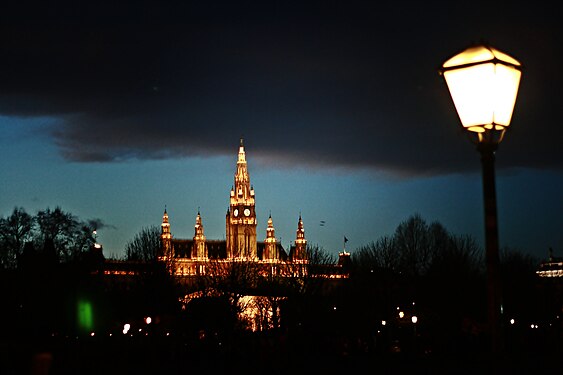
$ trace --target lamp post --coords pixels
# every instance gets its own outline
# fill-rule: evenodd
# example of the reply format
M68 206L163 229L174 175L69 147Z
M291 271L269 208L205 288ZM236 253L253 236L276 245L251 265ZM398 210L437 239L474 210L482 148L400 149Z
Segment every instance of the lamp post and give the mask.
M487 45L476 45L468 48L448 59L441 67L440 73L444 78L463 127L469 135L481 156L483 187L487 280L488 324L493 354L499 353L502 349L500 318L501 312L501 290L499 270L499 249L494 162L497 148L510 124L515 103L521 75L521 64L510 56Z

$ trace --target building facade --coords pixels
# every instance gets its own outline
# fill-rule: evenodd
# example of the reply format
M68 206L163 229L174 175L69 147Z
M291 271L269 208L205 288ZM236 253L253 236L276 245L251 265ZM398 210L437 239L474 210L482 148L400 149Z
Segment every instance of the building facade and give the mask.
M175 238L166 206L162 217L160 238L161 244L157 259L164 263L177 284L184 287L179 298L183 310L195 299L205 296L220 296L227 281L229 287L236 286L242 294L237 296L237 306L241 312L239 318L248 324L248 329L258 332L279 326L280 302L288 297L279 290L272 294L272 289L262 289L271 281L290 280L289 285L303 285L299 282L293 283L297 278L313 280L320 293L328 293L341 285L348 276L349 253L341 252L337 264L316 264L308 259L307 242L302 217L299 213L294 244L286 251L276 237L273 216L268 216L266 232L262 241L257 230L255 193L249 176L244 145L242 138L239 147L233 185L229 194L229 204L225 218L225 240L208 239L205 235L203 218L199 209L195 218L193 238ZM153 264L146 262L112 261L104 263L103 274L107 276L107 281L126 288L141 276L154 272Z
M239 147L233 186L230 191L229 204L226 214L225 240L211 240L206 238L201 214L198 210L195 222L194 235L192 239L175 239L172 233L168 213L165 207L161 225L162 252L159 256L159 260L167 262L171 273L178 276L195 276L208 274L210 268L210 262L230 263L235 262L252 262L263 265L264 272L271 274L282 275L306 274L307 256L307 244L303 221L300 214L297 225L295 242L287 252L276 238L273 220L269 215L264 241L258 241L255 194L254 189L250 181L243 140L241 138Z

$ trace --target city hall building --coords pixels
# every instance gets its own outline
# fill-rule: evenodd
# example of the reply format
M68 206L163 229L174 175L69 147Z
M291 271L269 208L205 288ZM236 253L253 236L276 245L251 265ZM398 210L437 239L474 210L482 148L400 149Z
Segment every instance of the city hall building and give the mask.
M303 276L309 274L307 247L303 221L299 214L294 242L287 253L276 238L274 225L271 215L268 219L266 232L263 241L258 241L255 193L249 177L245 150L242 138L239 147L233 186L230 191L229 204L225 219L225 240L207 239L204 233L203 219L199 211L196 217L193 237L186 239L174 238L168 214L165 207L161 225L162 250L158 257L160 261L167 262L170 272L177 277L190 278L207 275L220 269L225 269L230 265L240 262L249 262L254 264L263 276ZM332 278L340 278L345 276L341 270L343 261L349 254L343 251L337 264L326 267L317 276Z

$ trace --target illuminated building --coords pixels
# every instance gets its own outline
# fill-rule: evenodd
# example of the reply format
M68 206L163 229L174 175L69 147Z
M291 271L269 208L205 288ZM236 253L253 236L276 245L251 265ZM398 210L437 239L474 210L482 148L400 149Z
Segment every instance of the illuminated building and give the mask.
M266 233L264 241L257 241L257 219L255 205L255 191L250 182L244 145L241 138L238 154L233 186L230 191L229 204L226 214L226 233L225 240L211 240L205 238L203 220L199 209L196 217L194 236L190 239L176 239L172 234L168 213L165 207L161 225L162 252L159 256L159 260L168 262L170 271L173 275L186 277L210 274L210 262L227 264L235 262L250 262L260 265L264 275L307 275L307 242L301 213L299 216L294 244L287 253L275 236L275 230L272 215L268 219ZM342 272L334 272L342 267L338 264L331 268L332 276L324 275L330 277L334 277Z
M549 257L547 261L544 261L539 265L539 269L535 273L540 277L545 278L563 278L563 258L555 257L553 255L553 251L550 247L549 252Z
M315 285L323 285L319 289L320 293L328 293L348 278L348 264L350 260L350 254L346 252L340 253L338 263L334 264L314 264L308 259L307 244L302 216L299 214L294 244L286 251L276 237L273 217L269 215L264 241L258 241L256 212L255 207L255 193L249 177L244 146L241 139L239 148L234 183L230 191L229 204L225 217L226 235L224 240L209 239L205 236L204 219L199 209L195 218L194 233L192 238L183 239L174 237L168 211L165 206L161 224L161 247L157 259L165 264L178 285L186 286L179 298L183 308L187 308L190 301L206 296L221 296L221 283L228 279L229 286L239 286L243 291L238 297L237 307L240 312L240 319L246 321L250 330L259 331L279 326L280 304L287 296L277 292L272 295L263 288L268 281L295 278L307 278L316 280ZM110 261L104 263L104 275L109 276L107 281L127 289L128 284L151 272L152 265L148 262Z

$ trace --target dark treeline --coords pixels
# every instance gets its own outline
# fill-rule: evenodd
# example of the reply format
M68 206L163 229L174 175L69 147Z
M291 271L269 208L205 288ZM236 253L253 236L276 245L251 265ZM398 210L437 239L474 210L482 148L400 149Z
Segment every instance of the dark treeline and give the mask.
M240 360L251 357L266 361L280 355L316 357L320 359L396 355L468 355L486 352L488 347L487 328L486 273L483 250L471 236L452 234L438 222L428 223L416 213L398 225L394 233L352 251L346 266L350 278L335 281L315 277L313 272L297 279L274 277L258 281L256 269L244 263L224 276L203 278L188 288L175 282L163 265L156 261L160 231L157 226L143 228L126 244L124 261L145 265L141 274L125 283L111 281L99 272L104 262L101 252L95 253L93 232L99 224L99 220L83 221L57 207L40 211L33 217L22 208L15 208L11 215L0 219L1 291L4 301L0 319L9 323L0 336L4 341L22 337L31 338L34 346L41 345L45 337L71 337L89 334L91 329L119 332L125 321L139 321L148 315L158 318L159 323L152 326L154 330L165 327L183 335L175 347L166 346L168 355L188 346L192 351L183 354L189 357L203 348L234 354ZM501 253L503 324L507 349L515 353L561 350L561 320L554 321L563 306L561 289L539 279L535 273L540 260L505 247ZM257 333L251 340L237 319L237 303L245 294L258 292L268 298L267 304L276 308L273 329ZM311 270L336 263L337 259L318 246L308 246ZM80 309L91 305L95 321L89 326L80 321ZM201 291L203 297L186 304L180 302L182 296ZM528 326L535 322L546 326L551 321L554 330L531 331ZM123 349L122 342L103 343ZM510 326L509 319L514 319L518 324ZM28 345L24 338L19 345Z
M471 236L452 234L439 222L428 223L417 213L399 224L392 236L386 236L358 249L352 254L350 287L346 295L346 302L355 318L350 321L357 322L358 327L351 327L361 332L369 321L373 321L373 330L383 333L395 328L395 334L403 335L402 328L407 327L411 337L413 326L411 318L417 316L417 335L421 337L418 348L444 352L455 352L487 349L487 336L486 271L483 250ZM503 325L507 326L511 318L519 322L545 321L551 314L554 319L558 309L553 309L553 295L545 293L536 275L539 260L511 249L503 248L501 254ZM382 320L387 320L394 328L380 326ZM401 310L404 314L403 318L397 317ZM405 340L413 344L412 340Z
M78 260L90 249L94 242L93 231L97 229L100 220L81 221L70 213L64 212L59 206L52 210L48 208L38 211L35 216L30 215L21 207L15 207L12 213L5 218L0 218L0 264L2 269L12 269L17 267L19 263L25 262L25 258L34 255L41 254L49 261L60 263L72 262Z
M94 231L100 224L99 220L83 221L60 208L40 210L33 216L20 207L15 207L12 213L6 217L0 217L0 283L3 302L0 317L6 324L2 331L3 336L11 337L20 335L36 339L60 331L73 332L76 324L76 302L81 298L80 294L88 290L90 272L103 262L103 254L92 252L95 242Z

